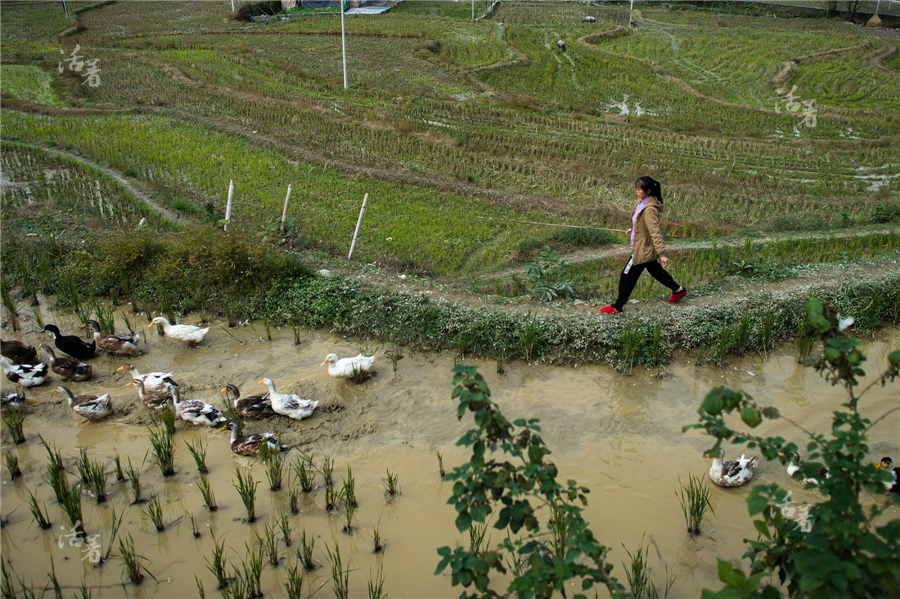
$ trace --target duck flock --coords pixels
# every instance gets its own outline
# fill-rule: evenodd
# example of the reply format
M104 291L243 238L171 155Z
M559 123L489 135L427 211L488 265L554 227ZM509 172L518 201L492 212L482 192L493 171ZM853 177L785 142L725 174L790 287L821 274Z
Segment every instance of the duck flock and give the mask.
M8 379L24 387L34 387L47 382L49 369L67 381L80 382L92 377L92 366L81 361L92 358L98 349L115 354L134 355L138 350L139 335L104 335L97 320L88 320L84 325L93 329L93 340L89 344L76 335L63 335L57 326L48 323L41 331L53 334L55 349L70 357L59 357L48 344L39 345L49 355L49 364L38 361L36 348L17 341L2 341L0 362ZM231 447L233 452L243 456L257 454L264 443L273 451L284 450L274 432L242 434L239 422L228 422L220 408L198 400L183 400L172 373L153 372L142 375L132 364L123 364L117 371L129 370L133 380L126 386L135 386L142 404L153 410L172 409L178 418L196 425L227 428L231 431ZM318 405L317 401L302 398L296 395L279 393L272 378L264 378L258 382L267 386L267 394L241 397L239 389L234 385L228 384L220 391L229 394L235 414L241 418L262 419L279 416L300 420L310 417ZM724 460L725 452L721 447L712 459L709 477L717 485L723 487L741 487L753 478L759 458L742 456L736 460ZM75 394L67 387L60 385L52 391L65 394L71 410L88 421L101 420L113 414L114 410L110 395ZM329 354L322 363L332 377L347 378L371 372L375 356L359 356L341 359L335 354ZM209 329L190 325L172 325L165 317L156 317L147 326L161 325L167 337L193 345L202 341ZM790 456L787 474L807 486L819 486L819 480L831 477L826 467L812 475L801 470L799 453ZM894 477L886 485L889 492L900 494L900 468L894 468L891 457L884 457L875 467L887 469ZM2 392L2 405L16 406L24 403L24 394Z
M105 335L96 320L88 320L83 326L93 329L93 340L89 343L75 335L63 335L57 326L48 323L40 332L52 334L55 349L47 344L39 344L48 357L46 364L40 361L35 347L13 340L0 342L0 363L8 380L24 388L42 385L48 381L51 371L66 381L83 382L93 375L93 366L82 361L91 359L99 350L118 355L133 355L138 353L139 335ZM242 434L240 422L228 422L224 413L217 407L199 400L182 398L180 389L171 372L154 372L142 374L132 364L122 364L116 371L130 371L133 380L126 386L134 386L142 403L151 410L172 409L177 417L191 424L231 430L231 451L240 455L256 455L264 443L272 452L285 450L273 432ZM300 420L310 417L320 402L289 394L279 393L272 378L264 378L258 382L267 386L268 393L242 397L236 385L226 385L221 391L228 394L235 414L240 418L262 419L280 416ZM72 411L83 418L84 422L102 420L116 413L110 395L76 394L65 385L59 385L50 392L63 393ZM333 378L364 376L372 370L375 356L362 356L341 359L335 354L329 354L322 363ZM209 329L190 325L172 325L166 318L156 317L147 326L161 325L168 338L194 345L202 341ZM2 407L23 407L25 403L24 391L10 392L2 391Z

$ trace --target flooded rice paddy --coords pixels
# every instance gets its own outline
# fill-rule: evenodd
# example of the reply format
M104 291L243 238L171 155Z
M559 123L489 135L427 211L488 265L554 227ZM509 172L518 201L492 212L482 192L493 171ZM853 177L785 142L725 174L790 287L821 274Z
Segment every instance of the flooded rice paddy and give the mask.
M146 329L146 353L135 358L101 355L93 359L94 379L68 385L77 393L111 393L118 414L104 422L84 424L52 390L60 378L27 392L31 405L24 427L28 443L14 447L4 432L3 453L15 452L24 477L11 482L4 466L0 511L9 522L0 532L0 552L20 578L39 589L47 585L52 559L65 596L73 596L84 581L95 597L197 597L196 575L209 597L219 596L213 575L206 568L216 538L224 540L228 564L238 565L275 517L288 512L288 490L270 492L260 459L235 456L229 449L229 433L177 423L175 476L163 478L151 455L141 469L145 496L158 496L168 528L159 534L146 515L146 504L132 506L128 483L108 478L109 501L99 506L87 490L82 497L85 530L107 552L112 508L125 515L119 537L131 534L150 574L139 588L125 583L117 544L108 563L96 568L85 549L66 544L69 522L44 479L47 461L38 433L61 450L72 484L79 478L74 464L81 450L111 467L115 453L140 465L149 447L150 414L117 366L130 361L141 371L172 371L185 396L219 405L224 384L238 384L243 394L264 393L260 378L271 377L280 391L320 401L316 415L301 422L284 419L245 422L245 432L279 431L285 443L298 445L286 455L290 464L304 451L320 466L324 455L335 458L335 482L339 486L351 465L359 503L353 535L342 532L343 515L326 513L321 474L314 491L300 497L300 514L291 517L292 547L280 543L281 565L263 567L262 589L267 597L285 596L286 566L295 563L301 529L316 538L315 558L322 567L307 574L303 586L316 597L332 596L325 547L337 544L350 565L350 597L365 597L367 578L382 566L389 597L441 598L459 596L448 575L434 576L437 546L469 543L455 530L453 509L446 504L452 484L440 481L435 451L441 451L447 471L467 457L454 443L472 422L459 422L451 399L453 355L406 353L393 373L390 359L379 352L375 376L360 385L330 378L321 362L327 354L356 355L360 343L319 331L303 332L297 347L291 329L272 329L272 342L262 340L250 327L229 328L230 336L215 322L201 346L192 349ZM723 369L678 360L659 379L655 370L624 376L600 365L535 366L515 361L499 376L494 362L463 360L478 366L507 417L538 417L562 480L573 478L591 489L586 517L600 540L611 547L615 573L624 583L624 547L635 549L645 534L650 544L651 577L661 586L666 566L678 577L670 597L698 597L703 587L719 588L716 558L737 559L744 553L743 538L756 536L744 502L751 489L712 489L712 507L699 538L688 537L675 491L689 473L704 476L708 466L701 453L712 443L698 432L681 433L682 425L694 423L701 399L712 386L725 384L746 389L761 403L775 406L810 429L826 432L843 395L800 364L788 349L769 356L734 359ZM184 442L202 439L208 448L209 481L220 509L212 514L204 508L197 484L200 477ZM900 414L894 414L871 430L872 455L900 457ZM258 485L257 520L250 525L233 483L236 465L249 466ZM872 373L900 343L900 329L889 329L865 346ZM897 383L871 391L863 403L866 414L876 417L899 402ZM760 464L756 481L779 482L792 490L796 502L815 501L776 464ZM29 489L48 512L53 527L40 531L28 511ZM760 431L801 442L801 435L785 421L765 422ZM388 470L398 475L403 494L387 502L382 481ZM70 332L78 327L71 317L54 314L44 307L43 318ZM34 344L50 340L32 332L15 334L3 333ZM384 553L374 554L372 536L376 526L385 544ZM196 518L202 536L193 538L187 514ZM891 508L885 518L898 518L898 509ZM25 320L24 330L40 328Z

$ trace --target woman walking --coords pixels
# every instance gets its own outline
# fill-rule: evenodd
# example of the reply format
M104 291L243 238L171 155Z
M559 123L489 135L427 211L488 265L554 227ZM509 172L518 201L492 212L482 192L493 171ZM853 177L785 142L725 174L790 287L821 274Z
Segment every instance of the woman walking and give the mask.
M659 219L663 204L660 183L647 175L636 180L636 193L638 201L632 214L632 225L627 232L631 237L632 255L620 276L618 297L615 302L600 309L602 314L621 314L641 275L645 269L659 282L672 290L672 295L667 299L671 303L677 303L687 294L686 289L678 284L665 269L668 264L663 238L659 226Z

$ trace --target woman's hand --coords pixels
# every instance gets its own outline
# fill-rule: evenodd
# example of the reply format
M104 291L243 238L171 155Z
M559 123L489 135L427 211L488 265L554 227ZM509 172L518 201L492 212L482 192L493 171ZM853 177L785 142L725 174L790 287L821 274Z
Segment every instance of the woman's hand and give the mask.
M632 228L629 228L628 230L627 228L626 235L630 235L632 232Z
M661 255L659 259L661 264L663 268L667 268L669 260L666 255Z

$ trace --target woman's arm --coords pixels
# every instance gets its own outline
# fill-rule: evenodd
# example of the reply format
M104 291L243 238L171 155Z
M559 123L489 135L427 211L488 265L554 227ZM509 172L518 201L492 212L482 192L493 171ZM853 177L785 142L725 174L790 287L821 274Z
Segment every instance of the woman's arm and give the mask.
M665 256L665 245L659 224L659 218L660 210L655 206L649 206L643 211L645 220L651 239L651 241L657 254L661 259L665 257L665 262L669 261ZM663 263L664 268L667 265Z

